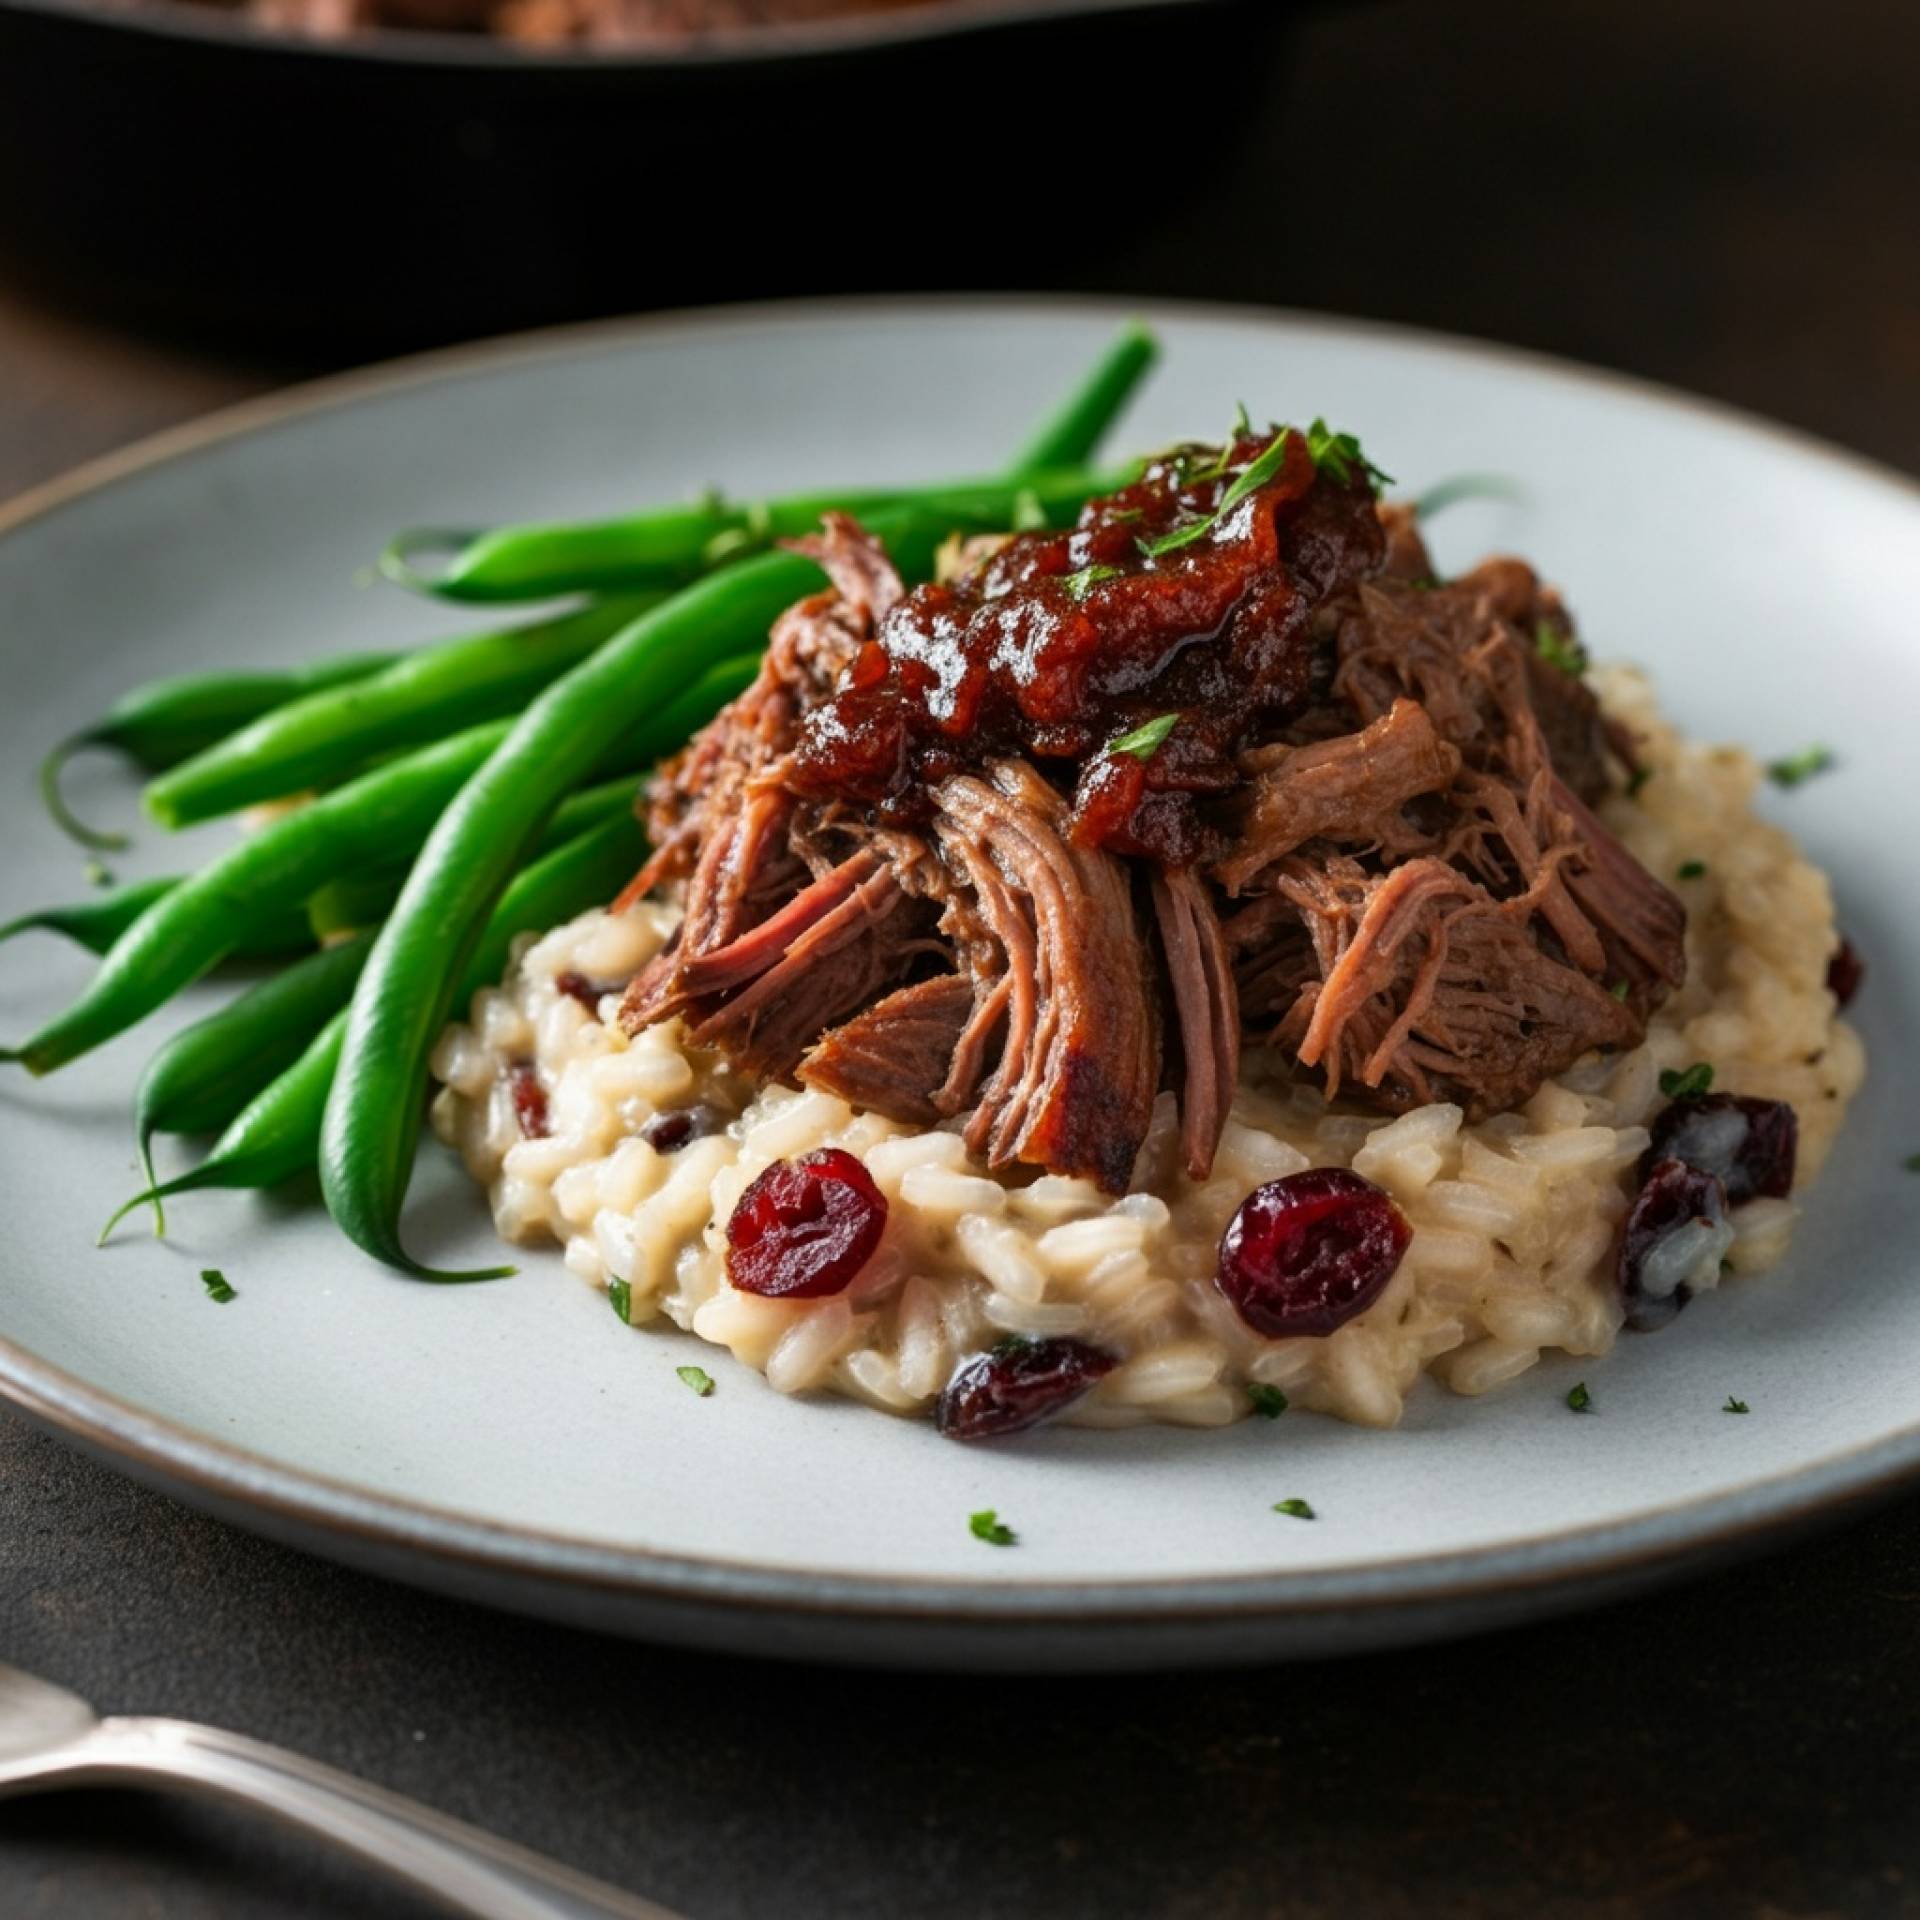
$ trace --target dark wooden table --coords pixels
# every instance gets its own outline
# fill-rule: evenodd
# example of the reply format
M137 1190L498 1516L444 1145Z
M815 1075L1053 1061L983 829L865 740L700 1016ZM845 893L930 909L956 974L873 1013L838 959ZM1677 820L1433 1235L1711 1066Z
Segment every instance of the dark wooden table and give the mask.
M80 1688L106 1708L198 1716L303 1749L628 1884L697 1916L1548 1916L1735 1915L1771 1920L1920 1911L1920 1500L1674 1593L1473 1643L1322 1666L1188 1677L1013 1682L807 1671L618 1644L431 1599L257 1542L119 1480L0 1415L0 1655ZM1715 393L1920 470L1920 205L1911 88L1920 64L1920 10L1867 0L1797 7L1676 0L1656 9L1439 0L1336 11L1311 21L1262 158L1229 195L1200 194L1183 244L1127 240L1063 269L1062 282L1233 295L1386 315L1553 348ZM0 1915L57 1920L419 1914L418 1905L246 1820L123 1794L0 1808ZM309 369L157 348L0 298L0 496L156 427ZM1231 78L1205 112L1235 110Z

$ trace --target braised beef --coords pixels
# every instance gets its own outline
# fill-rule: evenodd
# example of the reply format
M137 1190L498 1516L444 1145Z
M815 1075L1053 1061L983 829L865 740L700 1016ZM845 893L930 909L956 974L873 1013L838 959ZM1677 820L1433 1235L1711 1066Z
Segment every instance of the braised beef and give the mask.
M1328 457L1318 431L1167 454L1133 488L1087 506L1076 529L970 544L951 578L905 592L877 544L840 516L809 544L831 583L781 618L759 678L655 780L649 822L657 851L628 894L662 887L684 910L675 941L629 985L620 1016L629 1031L670 1016L756 1074L810 1085L917 1127L952 1121L989 1166L1030 1165L1125 1190L1160 1087L1177 1090L1187 1171L1206 1178L1234 1096L1243 1038L1281 1051L1335 1095L1394 1111L1445 1098L1478 1116L1510 1108L1586 1052L1633 1046L1684 970L1682 906L1627 853L1593 810L1631 766L1631 744L1602 721L1565 608L1522 562L1496 559L1453 581L1438 581L1410 514L1372 506L1364 462Z

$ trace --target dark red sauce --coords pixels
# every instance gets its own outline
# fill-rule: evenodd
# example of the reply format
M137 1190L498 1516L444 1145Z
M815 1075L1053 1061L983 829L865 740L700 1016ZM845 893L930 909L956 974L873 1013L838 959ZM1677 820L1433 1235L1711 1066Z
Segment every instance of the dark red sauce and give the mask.
M1048 769L1075 792L1075 835L1083 842L1187 865L1212 846L1201 804L1238 783L1233 756L1252 731L1309 704L1322 651L1308 631L1316 605L1379 567L1385 546L1364 468L1316 469L1305 435L1291 430L1276 470L1197 538L1154 556L1145 548L1218 512L1236 479L1272 445L1274 433L1243 436L1228 450L1186 447L1159 459L1133 487L1088 503L1073 531L1020 534L969 577L918 587L888 614L834 698L808 715L791 778L799 790L847 799L907 819L923 806L926 786L1007 751L1072 766ZM1112 752L1113 742L1166 713L1180 719L1148 757Z

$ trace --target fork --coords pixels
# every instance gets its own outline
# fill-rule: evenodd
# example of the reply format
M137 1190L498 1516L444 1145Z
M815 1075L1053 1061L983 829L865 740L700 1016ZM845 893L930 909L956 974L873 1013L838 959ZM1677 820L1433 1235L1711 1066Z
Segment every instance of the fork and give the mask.
M0 1797L66 1786L162 1786L258 1808L288 1826L321 1837L454 1911L484 1920L676 1920L668 1911L383 1789L250 1738L175 1719L98 1715L88 1703L65 1689L0 1663Z

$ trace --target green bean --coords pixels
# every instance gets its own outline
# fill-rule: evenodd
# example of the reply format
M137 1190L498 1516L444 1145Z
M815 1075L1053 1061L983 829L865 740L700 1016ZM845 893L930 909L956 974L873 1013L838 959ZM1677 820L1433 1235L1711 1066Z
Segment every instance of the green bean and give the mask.
M135 1023L231 953L243 932L296 909L322 884L342 870L387 859L420 843L439 811L506 735L513 723L499 720L401 758L288 814L223 853L151 906L117 940L82 996L19 1049L0 1052L0 1058L18 1058L37 1074L52 1070Z
M156 1051L135 1089L136 1146L149 1188L156 1184L150 1149L154 1133L209 1133L224 1127L267 1085L299 1058L322 1026L346 1005L371 945L371 935L364 934L311 954L242 994L227 1006L175 1034ZM155 1200L155 1233L165 1233L164 1212Z
M289 701L362 679L387 667L399 656L389 653L368 653L324 659L307 667L275 673L219 672L172 677L151 682L125 693L96 724L64 740L51 751L38 771L41 794L49 814L73 839L99 850L117 850L129 844L126 836L91 829L73 815L60 795L60 775L68 758L85 747L115 748L149 772L161 772L208 748L232 730Z
M106 1225L102 1241L125 1215L141 1205L195 1190L269 1187L311 1171L317 1162L324 1110L346 1030L345 1011L335 1016L294 1063L254 1097L195 1168L132 1197ZM455 1000L464 999L503 976L512 940L524 932L546 930L610 898L645 856L645 838L631 813L612 817L527 867L505 890L461 979Z
M692 578L715 564L815 530L824 511L837 509L865 516L890 510L908 510L957 525L1007 526L1021 493L1033 493L1052 522L1092 494L1113 490L1135 477L1135 467L1103 474L1076 468L919 488L822 490L742 504L713 495L701 502L594 522L514 525L473 536L417 529L399 536L381 556L380 569L390 579L445 599L471 602L540 599L566 594L626 591ZM445 568L430 580L414 570L413 558L428 551L451 550Z
M103 956L145 910L182 883L176 875L128 884L76 904L46 908L24 914L0 926L0 943L32 928L60 933L95 954ZM285 915L259 926L235 947L233 957L245 959L276 958L301 951L313 944L301 915Z
M503 718L398 757L286 814L230 849L156 901L114 942L91 984L69 1008L16 1049L0 1049L0 1061L19 1060L37 1075L51 1071L125 1030L235 951L240 941L300 906L335 875L407 854L422 843L438 813L515 727ZM697 673L694 685L660 686L652 714L642 709L610 734L598 753L570 764L562 789L594 769L636 771L684 735L666 732L676 709L700 695ZM529 829L535 836L555 800L545 789L529 809ZM777 556L811 573L818 572L796 556Z
M644 596L596 604L537 624L443 641L399 658L380 672L282 704L147 784L143 798L148 813L166 828L178 828L253 804L332 783L383 755L519 710L531 696L654 603Z
M1137 322L1124 328L1074 392L1041 424L1011 467L1016 475L1075 467L1091 459L1159 355L1155 335Z

